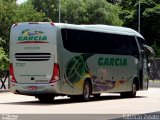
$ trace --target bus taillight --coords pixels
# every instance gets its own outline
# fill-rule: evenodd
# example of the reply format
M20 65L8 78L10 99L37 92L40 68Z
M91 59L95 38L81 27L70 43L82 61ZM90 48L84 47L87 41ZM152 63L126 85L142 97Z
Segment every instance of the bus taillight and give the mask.
M51 77L50 83L53 83L59 80L60 79L59 74L59 65L56 63L54 63L53 72L52 79Z
M9 70L10 74L10 78L11 82L17 83L16 79L15 79L13 67L12 63L10 63Z

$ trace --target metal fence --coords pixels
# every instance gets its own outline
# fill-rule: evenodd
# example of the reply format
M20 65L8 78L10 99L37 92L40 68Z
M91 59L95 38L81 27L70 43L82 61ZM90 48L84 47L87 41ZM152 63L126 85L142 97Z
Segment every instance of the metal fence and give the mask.
M9 72L7 71L1 71L0 74L0 90L4 90L9 88L9 80L8 82Z
M150 68L149 72L149 76L150 80L160 80L160 58L155 58L157 59L151 60L149 61L151 65Z

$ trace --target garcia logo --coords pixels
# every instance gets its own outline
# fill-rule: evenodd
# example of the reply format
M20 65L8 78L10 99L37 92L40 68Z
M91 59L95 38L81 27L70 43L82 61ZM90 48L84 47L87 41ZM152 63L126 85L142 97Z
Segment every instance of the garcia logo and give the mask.
M21 32L21 36L18 37L18 41L20 41L17 43L48 43L46 42L47 40L47 36L44 35L44 32L40 31L31 31L30 29L26 29Z
M101 66L127 66L128 62L127 58L108 58L100 57L98 60L98 65Z

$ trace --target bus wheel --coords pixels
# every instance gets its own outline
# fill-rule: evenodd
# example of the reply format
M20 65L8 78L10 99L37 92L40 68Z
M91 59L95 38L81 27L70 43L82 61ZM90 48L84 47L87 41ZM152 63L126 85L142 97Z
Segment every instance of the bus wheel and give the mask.
M39 96L36 98L38 98L40 102L45 103L52 103L53 101L55 96Z
M124 92L120 93L120 96L124 98L127 97L135 97L136 95L137 90L137 86L135 82L133 82L132 86L132 90L128 92Z
M90 100L91 90L91 85L89 81L85 81L84 85L83 90L82 100L85 101L85 102Z
M133 82L132 87L132 91L128 92L128 97L135 97L136 95L137 90L137 86L135 82Z

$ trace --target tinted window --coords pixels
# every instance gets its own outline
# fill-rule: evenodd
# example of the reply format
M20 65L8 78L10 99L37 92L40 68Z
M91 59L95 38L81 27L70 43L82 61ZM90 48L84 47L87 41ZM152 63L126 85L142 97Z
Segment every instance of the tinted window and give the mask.
M68 50L72 52L89 53L109 54L128 55L136 55L138 54L138 50L136 42L134 37L133 36L129 36L114 34L105 33L86 31L78 30L66 29L62 29L62 36L64 47Z
M143 49L143 45L147 45L146 44L145 40L139 37L137 37L139 44L141 48L142 49Z

